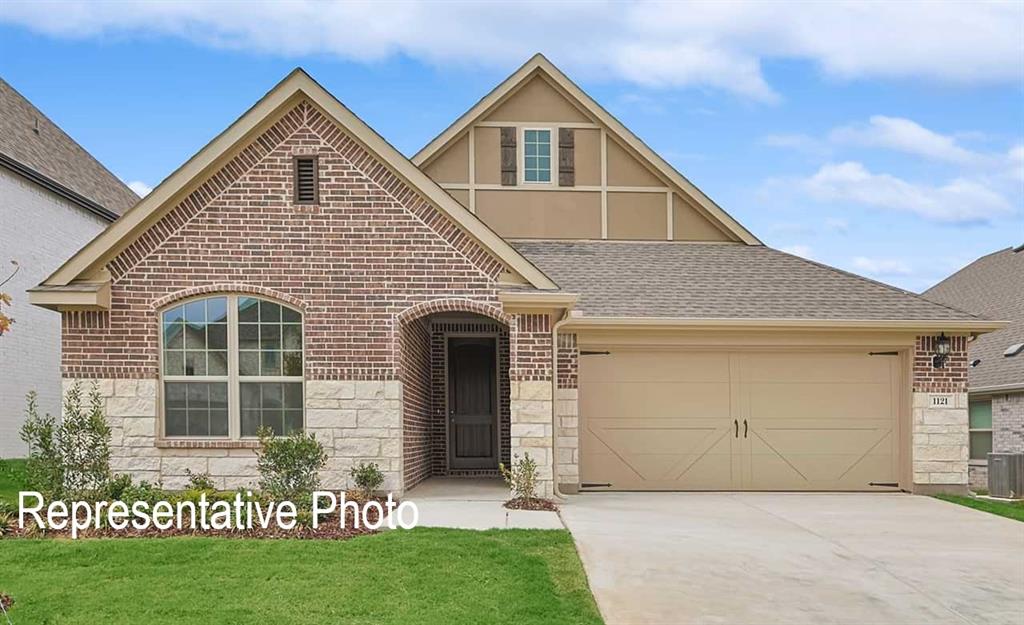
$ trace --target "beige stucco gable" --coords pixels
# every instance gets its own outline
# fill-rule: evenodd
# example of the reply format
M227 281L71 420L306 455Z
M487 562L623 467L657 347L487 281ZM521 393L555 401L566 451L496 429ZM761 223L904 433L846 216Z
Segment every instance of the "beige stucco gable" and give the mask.
M503 237L593 239L706 241L760 244L759 240L694 186L541 55L536 55L413 157L412 161ZM533 130L549 131L551 159L550 181L543 183L528 181L523 174L525 132ZM570 130L573 137L571 182L559 179L564 153L559 148L560 132ZM502 164L501 129L515 136L516 159L514 181L507 162Z

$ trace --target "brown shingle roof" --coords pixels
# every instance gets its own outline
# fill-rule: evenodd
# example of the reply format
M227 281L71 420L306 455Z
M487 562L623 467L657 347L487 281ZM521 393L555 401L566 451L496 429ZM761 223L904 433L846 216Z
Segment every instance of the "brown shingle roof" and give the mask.
M139 200L138 196L4 80L0 78L0 153L118 215L122 214Z
M580 294L578 308L585 316L716 319L897 320L931 321L978 320L975 316L895 288L763 246L663 242L559 241L512 241L513 245L565 290Z
M1024 342L1024 246L1017 248L1007 248L980 258L926 291L922 294L929 299L996 319L1011 320L1011 325L1003 329L981 336L969 345L970 359L981 359L979 365L971 369L969 375L969 388L1017 385L1024 386L1024 353L1007 358L1003 354L1010 345Z

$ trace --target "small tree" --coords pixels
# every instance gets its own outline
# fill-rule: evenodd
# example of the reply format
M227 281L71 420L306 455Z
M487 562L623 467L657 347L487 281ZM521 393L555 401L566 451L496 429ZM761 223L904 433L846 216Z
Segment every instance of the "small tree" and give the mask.
M321 443L315 439L315 435L297 431L286 437L276 437L271 429L264 427L258 431L260 447L257 452L258 460L258 467L261 477L260 488L272 498L278 500L305 501L319 487L320 481L318 472L326 464L327 456Z
M502 463L498 466L506 482L512 491L514 499L521 499L528 502L537 498L536 491L536 485L538 477L538 470L536 462L530 456L525 452L521 460L518 455L514 455L511 469Z
M26 478L29 486L51 498L94 498L103 492L110 477L110 429L106 422L101 395L95 382L88 393L88 405L83 406L83 394L80 383L76 381L64 396L63 417L59 423L50 414L41 417L38 413L36 393L31 391L28 396L27 419L21 430L21 438L29 446L29 456L26 465Z

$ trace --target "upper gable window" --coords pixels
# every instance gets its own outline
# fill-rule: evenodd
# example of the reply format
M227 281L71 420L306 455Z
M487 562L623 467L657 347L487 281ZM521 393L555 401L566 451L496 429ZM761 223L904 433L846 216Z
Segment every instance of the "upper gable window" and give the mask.
M524 151L524 181L530 183L551 183L552 172L551 161L551 129L525 129L523 141Z

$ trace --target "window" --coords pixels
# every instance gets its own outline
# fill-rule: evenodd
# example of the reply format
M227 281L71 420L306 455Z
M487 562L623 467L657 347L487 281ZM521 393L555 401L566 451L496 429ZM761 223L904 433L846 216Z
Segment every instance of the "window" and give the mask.
M551 130L525 129L523 142L524 150L524 165L523 169L525 182L546 183L551 182Z
M167 437L200 437L223 438L255 437L260 427L269 427L277 434L286 434L303 427L303 330L301 313L277 302L249 296L221 295L178 304L162 313L162 368L164 432Z
M971 460L987 460L987 454L992 451L992 404L990 400L970 402L969 407L969 443Z
M318 187L319 187L317 158L312 156L300 156L295 158L294 185L294 201L298 204L316 204L318 200Z

